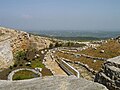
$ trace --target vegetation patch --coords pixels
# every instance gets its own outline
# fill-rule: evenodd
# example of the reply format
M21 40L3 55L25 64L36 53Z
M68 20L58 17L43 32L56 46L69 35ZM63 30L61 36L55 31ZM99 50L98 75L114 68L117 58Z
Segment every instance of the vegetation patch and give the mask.
M34 73L34 72L26 70L22 70L17 72L13 75L13 80L21 80L34 78L39 77L39 75Z
M97 57L108 58L112 58L120 55L120 43L114 40L109 40L111 41L107 41L109 42L101 45L102 46L97 47L97 49L96 50L92 48L89 48L85 50L78 52L77 53L81 54L85 54L91 56ZM102 50L104 50L104 53L99 52Z
M38 58L32 61L31 62L31 67L34 68L39 67L40 68L44 68L45 67L41 60Z

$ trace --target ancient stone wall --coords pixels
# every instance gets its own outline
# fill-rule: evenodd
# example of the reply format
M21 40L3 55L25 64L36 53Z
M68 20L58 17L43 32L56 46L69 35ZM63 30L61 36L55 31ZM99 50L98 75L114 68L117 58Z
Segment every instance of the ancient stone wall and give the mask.
M95 81L105 85L106 86L111 90L120 90L120 56L110 59L108 59L106 63L105 62L100 72L96 74L95 79Z

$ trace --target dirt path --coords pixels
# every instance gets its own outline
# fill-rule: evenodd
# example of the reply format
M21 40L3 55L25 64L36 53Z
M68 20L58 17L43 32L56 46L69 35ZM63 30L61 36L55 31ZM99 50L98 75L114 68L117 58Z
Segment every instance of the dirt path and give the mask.
M67 76L67 75L59 66L55 60L56 59L52 57L52 53L51 52L47 52L46 56L45 57L45 62L44 63L46 66L48 68L52 71L53 75L63 75Z

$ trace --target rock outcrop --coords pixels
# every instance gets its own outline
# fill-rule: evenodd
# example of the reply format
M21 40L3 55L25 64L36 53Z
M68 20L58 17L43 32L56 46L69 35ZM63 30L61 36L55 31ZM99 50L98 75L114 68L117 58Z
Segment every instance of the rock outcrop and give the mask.
M113 58L107 60L106 63L105 62L100 72L96 74L95 81L105 85L106 86L111 90L120 90L120 56Z
M0 43L0 68L4 68L3 67L5 68L12 64L13 60L13 56L12 49L10 45L10 42L8 41L3 41L1 42Z
M12 48L13 49L13 53L14 52L22 50L25 50L29 48L34 48L40 50L40 49L49 48L50 43L52 43L50 39L50 38L38 36L32 35L26 32L12 29L1 27L0 28L0 41L9 40Z
M0 69L2 68L6 68L6 65L8 68L11 64L12 59L13 61L13 56L16 52L24 50L24 51L28 49L35 49L39 50L42 49L49 48L50 43L52 43L50 39L46 37L44 37L32 35L26 32L12 29L1 27L0 28Z
M106 87L100 84L86 80L82 78L77 78L73 76L68 76L70 77L64 76L52 76L54 77L49 77L39 78L27 80L17 81L0 81L0 90L109 90Z
M38 50L46 48L49 48L50 43L52 43L50 39L49 38L37 36L31 35L29 40L30 40L31 47L33 47L37 49Z

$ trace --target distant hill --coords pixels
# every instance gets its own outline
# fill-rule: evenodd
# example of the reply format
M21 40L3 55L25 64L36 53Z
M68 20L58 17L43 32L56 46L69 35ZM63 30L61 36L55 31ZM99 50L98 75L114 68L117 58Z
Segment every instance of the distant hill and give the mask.
M26 30L29 32L42 35L53 37L88 37L103 38L113 38L119 35L120 35L120 30L116 31L112 30L114 31L94 31L90 30L86 31L72 30L64 30L66 31L61 30L57 31L58 30L48 30L50 31L42 30L37 31L35 30Z
M53 37L55 38L63 40L70 40L83 41L96 40L106 39L108 38L103 38L91 37Z

